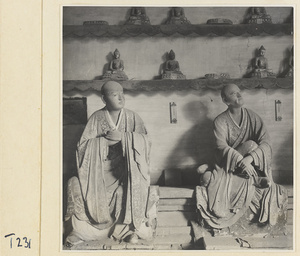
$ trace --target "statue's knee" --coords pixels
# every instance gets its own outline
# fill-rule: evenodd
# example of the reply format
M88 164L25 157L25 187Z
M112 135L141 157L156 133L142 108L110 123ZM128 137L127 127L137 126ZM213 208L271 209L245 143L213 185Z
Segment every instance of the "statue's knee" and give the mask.
M252 140L249 140L245 142L238 146L236 149L240 154L244 156L245 155L256 149L258 146L256 142Z
M207 164L203 164L197 168L197 173L201 175L205 173L209 168L209 165Z
M68 180L68 186L74 186L79 185L79 181L77 177L74 176Z
M79 179L76 177L75 176L71 177L68 181L68 190L72 190L73 191L80 188Z
M200 174L200 186L207 186L209 183L211 178L211 174L212 175L210 166L207 164L203 164L197 168L197 173Z
M208 171L204 172L202 175L201 173L200 180L200 186L207 186L210 182L212 174L212 172L211 171Z

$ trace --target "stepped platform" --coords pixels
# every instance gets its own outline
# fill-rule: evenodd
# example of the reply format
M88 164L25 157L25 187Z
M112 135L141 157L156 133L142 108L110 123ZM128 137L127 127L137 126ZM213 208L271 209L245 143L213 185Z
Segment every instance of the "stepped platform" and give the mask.
M192 226L198 225L197 220L195 195L195 191L194 187L160 187L159 188L159 198L156 237L151 241L146 241L140 240L138 244L131 244L123 242L119 243L110 239L103 241L90 241L81 243L70 248L63 248L69 250L254 250L293 250L293 186L285 186L288 190L288 216L287 229L285 234L275 236L271 236L267 233L259 233L248 235L241 237L235 237L228 234L220 234L212 236L208 231L203 237L199 238L199 234L195 234L195 230Z

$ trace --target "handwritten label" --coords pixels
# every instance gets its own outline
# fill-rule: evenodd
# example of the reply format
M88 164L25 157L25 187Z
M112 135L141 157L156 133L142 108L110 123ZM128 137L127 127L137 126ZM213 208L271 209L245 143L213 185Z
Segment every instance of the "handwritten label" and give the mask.
M11 233L4 236L5 238L9 238L10 244L10 248L14 248L19 247L26 248L30 249L31 247L31 239L29 239L26 237L21 238L19 237L15 237L15 233Z

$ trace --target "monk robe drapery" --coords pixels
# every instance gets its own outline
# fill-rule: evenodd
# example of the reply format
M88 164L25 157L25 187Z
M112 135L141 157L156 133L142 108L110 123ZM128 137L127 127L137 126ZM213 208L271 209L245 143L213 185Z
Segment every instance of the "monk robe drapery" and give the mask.
M79 185L81 193L74 191L74 184L71 193L75 198L69 201L66 219L74 215L80 220L85 221L98 229L106 229L110 227L115 223L124 224L130 224L133 228L138 230L142 223L147 217L147 207L150 178L149 162L150 144L146 129L141 118L135 113L127 109L122 109L116 126L112 121L107 110L103 108L92 115L89 119L78 145L77 152L77 164ZM109 147L104 136L107 132L118 128L122 135L121 142Z
M202 217L212 228L221 228L228 227L235 223L246 211L249 207L253 212L259 216L258 221L262 223L268 222L272 225L275 225L279 217L285 214L287 202L287 192L283 187L274 183L272 178L271 167L271 152L270 139L264 124L259 116L249 109L242 108L242 121L240 125L235 123L228 110L220 114L214 121L214 131L216 146L216 163L212 172L211 180L207 187L203 187L197 186L196 190L197 206ZM250 140L256 142L258 147L249 153L253 158L253 164L257 171L259 176L266 177L271 181L271 187L262 189L254 186L254 179L251 177L247 179L235 175L235 169L237 164L243 157L236 149L239 145Z

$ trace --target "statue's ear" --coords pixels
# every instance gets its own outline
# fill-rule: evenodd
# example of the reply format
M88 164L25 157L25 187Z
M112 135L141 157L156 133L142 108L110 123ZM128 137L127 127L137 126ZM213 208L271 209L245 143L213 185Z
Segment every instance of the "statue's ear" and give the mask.
M101 99L106 106L105 96L103 95L101 95Z
M224 96L223 98L222 96L222 100L228 107L229 104Z

